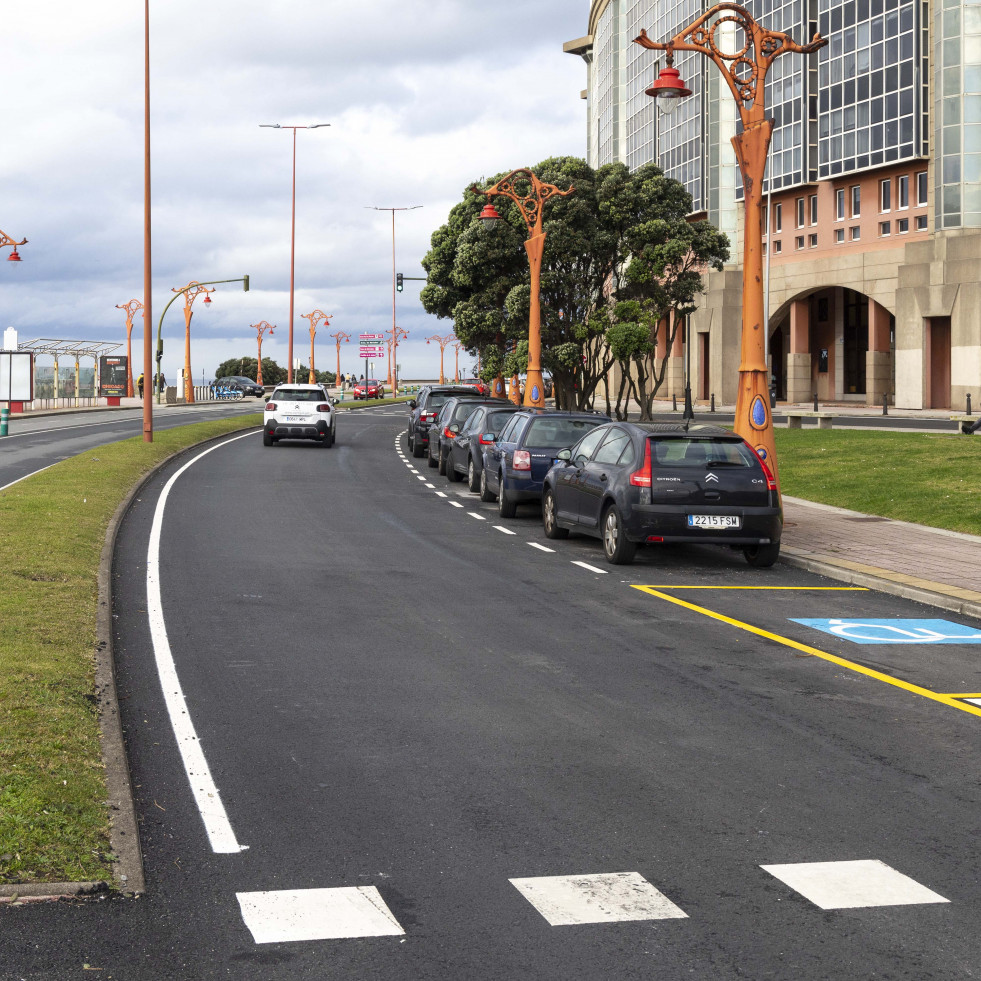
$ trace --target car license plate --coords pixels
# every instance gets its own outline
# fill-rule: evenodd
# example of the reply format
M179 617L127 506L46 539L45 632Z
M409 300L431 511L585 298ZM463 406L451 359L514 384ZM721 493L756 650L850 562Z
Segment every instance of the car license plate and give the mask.
M687 523L689 527L716 529L723 528L732 528L739 529L741 526L741 520L739 516L722 515L697 515L688 515Z
M302 422L306 421L307 417L300 415L288 415L285 417L287 422Z

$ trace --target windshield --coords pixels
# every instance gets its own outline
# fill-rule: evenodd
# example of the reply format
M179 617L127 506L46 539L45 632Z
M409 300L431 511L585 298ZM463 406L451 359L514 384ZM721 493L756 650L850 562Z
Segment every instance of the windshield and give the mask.
M752 450L743 441L723 438L716 439L674 439L653 441L653 456L656 463L676 467L701 467L724 466L757 467L757 460Z
M286 401L307 402L319 402L324 401L326 397L321 390L292 389L284 388L276 391L274 395L274 399Z
M556 418L546 415L534 419L529 426L523 445L547 448L564 448L574 444L588 432L608 420L602 418L590 419Z

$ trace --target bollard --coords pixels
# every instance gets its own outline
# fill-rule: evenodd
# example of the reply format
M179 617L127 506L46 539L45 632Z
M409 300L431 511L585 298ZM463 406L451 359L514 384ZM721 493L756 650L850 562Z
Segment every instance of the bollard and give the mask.
M971 394L967 392L966 399L966 415L972 415Z
M883 392L882 401L882 416L888 416L888 397L887 393Z
M710 411L714 413L716 411L715 404L715 397L714 393L711 393L710 407Z
M4 436L8 435L9 416L11 411L6 407L1 409L0 410L0 436Z
M676 395L672 395L672 411L676 412L677 410L677 397Z
M819 412L818 397L817 392L813 397L813 412Z

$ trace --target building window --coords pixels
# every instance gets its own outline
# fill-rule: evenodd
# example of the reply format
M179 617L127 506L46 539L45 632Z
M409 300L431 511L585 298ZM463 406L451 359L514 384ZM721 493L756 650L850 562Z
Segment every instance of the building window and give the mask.
M845 216L845 189L838 189L836 192L836 220L844 220Z
M891 210L891 179L880 180L880 212L887 212Z
M803 250L804 248L805 240L804 236L797 236L795 239L795 246L797 250Z
M780 254L782 251L782 244L780 240L778 240L773 243L773 250L774 254Z
M844 228L839 228L835 230L835 238L836 244L844 243L845 239L845 233Z
M814 194L809 197L810 211L810 224L815 226L818 222L818 196Z
M909 175L904 175L897 178L897 208L906 210L909 206Z
M860 226L852 226L850 229L850 237L852 241L858 241L861 237L861 233Z
M796 199L796 227L801 228L805 226L805 199L801 197Z
M918 215L915 219L915 224L916 230L926 230L928 220L926 215Z
M861 212L861 188L859 185L851 186L851 217L859 217Z
M917 191L917 202L918 206L926 206L928 202L928 183L927 179L928 175L926 171L916 173Z
M809 238L809 248L816 248L818 244L818 238L817 234L810 234L808 238Z
M782 203L777 203L773 205L773 232L782 232Z
M881 237L888 237L891 233L891 224L889 221L879 222L879 232Z
M898 233L903 234L908 233L909 229L909 218L898 219L897 225L897 229Z

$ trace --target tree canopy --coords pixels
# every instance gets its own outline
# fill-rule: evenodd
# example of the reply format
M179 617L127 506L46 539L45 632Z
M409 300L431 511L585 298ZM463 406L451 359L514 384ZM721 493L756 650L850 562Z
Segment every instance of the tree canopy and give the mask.
M256 380L258 363L256 357L243 357L226 360L217 367L215 379L227 376L241 376ZM288 371L271 358L264 357L262 363L263 385L274 385L287 381ZM335 372L314 370L317 383L332 385L336 382ZM306 382L310 369L302 364L294 373L294 378Z
M633 172L619 162L594 170L582 158L550 158L531 168L541 181L575 193L547 201L544 216L545 245L541 278L542 368L553 375L557 403L565 408L591 405L597 386L616 361L634 377L642 364L652 364L659 332L678 329L672 311L689 312L703 288L702 269L721 269L729 254L727 237L705 221L689 222L692 200L680 183L665 177L657 165L647 165ZM467 188L462 201L452 208L447 223L433 233L430 249L422 263L429 277L420 297L427 312L453 320L456 335L471 352L480 352L484 379L526 369L530 278L524 242L529 232L517 207L507 196L496 196L492 202L503 220L486 230L478 219L486 199ZM648 371L644 403L657 375ZM504 173L475 185L483 189L503 177Z

